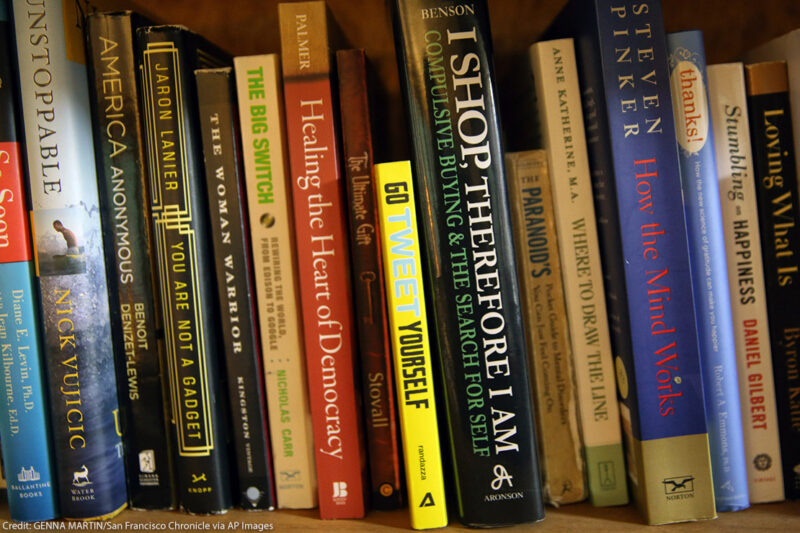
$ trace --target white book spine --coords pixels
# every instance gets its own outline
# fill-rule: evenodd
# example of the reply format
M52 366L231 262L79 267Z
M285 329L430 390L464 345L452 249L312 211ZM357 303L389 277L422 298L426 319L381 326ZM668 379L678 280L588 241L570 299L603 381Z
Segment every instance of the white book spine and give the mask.
M242 146L259 315L273 465L278 508L307 509L318 505L313 441L297 283L290 182L286 157L282 86L278 55L237 57L234 61L242 138Z
M707 68L709 99L716 154L736 347L744 439L748 473L748 486L751 504L784 500L783 481L776 409L764 279L749 124L748 119L743 65L739 63L711 65Z
M536 43L529 49L542 135L543 148L547 151L568 316L580 420L584 443L591 500L594 505L615 505L627 502L624 461L618 403L597 231L580 93L573 41L568 39ZM614 486L608 467L613 464Z

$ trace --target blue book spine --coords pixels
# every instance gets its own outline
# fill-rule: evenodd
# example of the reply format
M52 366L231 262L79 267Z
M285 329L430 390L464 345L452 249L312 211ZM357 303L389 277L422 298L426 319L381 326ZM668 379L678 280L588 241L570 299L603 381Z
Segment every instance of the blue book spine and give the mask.
M83 18L77 2L54 0L14 0L11 4L16 36L21 111L25 134L27 182L35 265L41 306L43 341L48 380L49 403L60 510L65 518L81 519L110 517L126 506L127 494L112 343L107 285L100 217L82 29Z
M2 452L6 475L9 510L11 518L18 521L35 521L51 519L57 516L57 498L55 490L50 430L45 391L46 376L43 364L39 321L33 284L33 265L25 201L19 142L17 136L16 100L12 80L16 78L12 40L13 32L10 21L7 0L0 0L0 79L7 82L0 85L0 239L0 367L2 371L2 397L3 407L0 411L0 439L3 443Z
M714 517L715 513L701 375L690 272L687 233L683 207L675 129L669 85L666 44L660 1L573 0L555 21L547 38L570 36L575 39L596 208L618 386L622 404L620 408L628 458L628 473L635 501L650 524L658 524Z
M672 95L690 251L690 259L699 342L716 507L718 511L736 511L749 507L746 464L738 385L736 353L727 270L724 234L714 144L708 100L706 65L701 31L687 31L667 35Z

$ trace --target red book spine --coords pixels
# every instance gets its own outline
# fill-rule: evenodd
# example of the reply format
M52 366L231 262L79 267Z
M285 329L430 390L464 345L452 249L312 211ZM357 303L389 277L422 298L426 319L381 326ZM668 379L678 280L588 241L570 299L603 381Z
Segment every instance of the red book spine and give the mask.
M356 355L344 186L340 163L329 68L327 42L324 2L302 2L280 5L280 13L287 127L300 289L316 460L320 513L322 519L359 518L365 515L364 450L361 433L361 410L357 396L354 364ZM302 54L302 62L321 66L312 76L292 66ZM312 43L301 37L297 32L307 32ZM297 52L298 42L302 42L304 50Z
M362 49L339 50L336 55L339 85L339 96L344 163L347 186L355 307L359 346L366 433L368 445L371 503L373 508L384 510L399 508L401 504L399 449L395 412L395 399L384 280L379 235L366 74L365 53Z

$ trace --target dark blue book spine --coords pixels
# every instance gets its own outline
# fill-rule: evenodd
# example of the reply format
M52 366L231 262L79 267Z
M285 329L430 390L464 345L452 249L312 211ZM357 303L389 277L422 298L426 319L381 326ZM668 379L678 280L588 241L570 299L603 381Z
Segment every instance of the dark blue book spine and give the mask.
M61 513L66 517L79 519L109 517L127 506L127 495L111 333L108 295L95 166L82 29L83 17L76 2L14 0L12 4L20 78L21 107L25 132L29 196L49 387L50 406Z
M688 31L667 35L672 93L690 251L690 257L702 372L716 506L718 511L735 511L749 507L746 463L741 415L735 341L733 328L723 225L712 128L708 102L705 54L701 31Z
M636 502L651 524L715 517L698 343L674 122L669 85L666 46L660 2L573 0L552 25L550 37L574 36L584 104L584 116L596 206L609 314L628 457L628 472ZM681 497L690 490L692 498Z
M0 438L6 477L9 512L12 520L23 521L49 520L57 516L57 496L54 477L55 473L51 449L52 435L47 410L46 379L36 294L33 282L34 268L25 201L19 139L17 135L16 102L12 80L16 79L11 40L12 30L8 17L8 3L0 0L0 80L4 81L0 87L0 367L2 373L3 407L0 411Z

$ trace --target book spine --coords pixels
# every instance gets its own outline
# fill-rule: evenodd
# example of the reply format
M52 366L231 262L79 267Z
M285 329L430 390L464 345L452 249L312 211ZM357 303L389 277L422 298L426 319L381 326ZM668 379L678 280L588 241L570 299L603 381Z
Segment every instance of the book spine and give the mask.
M498 115L494 99L495 89L487 6L484 1L441 8L440 3L427 0L395 1L396 47L408 113L415 164L415 173L427 258L427 272L442 372L459 519L470 526L494 526L540 520L544 517L524 334L517 279ZM451 10L454 16L436 17L439 9Z
M55 467L51 448L52 436L47 406L46 375L36 294L33 283L34 267L26 208L20 141L17 130L17 107L14 83L16 77L12 40L13 36L7 0L0 1L0 79L5 81L0 87L0 140L0 244L0 357L4 379L3 407L0 411L0 435L3 464L10 480L6 483L9 513L12 520L28 522L53 519L57 516L57 494L55 486Z
M313 441L303 345L303 333L298 296L294 239L292 230L291 183L286 161L283 99L278 55L266 55L234 58L242 138L242 147L256 286L260 325L265 384L269 397L267 402L278 507L300 509L317 507L317 496Z
M35 3L13 0L13 8L20 75L21 103L25 133L30 209L50 393L50 405L61 512L67 518L98 518L115 514L126 506L127 495L105 269L82 31L82 20L75 2L44 1Z
M293 179L292 190L308 378L314 433L320 513L321 518L361 518L365 512L364 450L361 433L361 411L357 395L355 374L355 338L343 176L341 172L330 73L330 59L325 2L279 3L279 14L290 169Z
M621 505L628 502L628 497L618 402L615 389L614 368L604 290L599 246L577 68L573 40L568 39L536 43L529 52L533 72L538 114L541 122L542 146L547 153L564 285L581 430L591 503L597 506Z
M147 180L133 43L134 19L129 13L94 14L86 18L86 37L96 162L108 281L112 331L119 332L113 339L117 372L130 504L137 509L167 509L175 506L174 468L165 407L166 380L161 378L164 366L163 328L156 298L155 267L147 192Z
M768 319L773 362L773 373L781 448L785 496L790 499L800 498L800 433L800 398L797 393L800 388L800 374L797 370L798 346L800 339L800 313L797 306L800 296L800 223L797 204L797 183L786 66L784 61L746 65L749 116L763 261L767 299Z
M749 500L752 504L784 500L780 447L768 325L761 241L758 229L758 216L743 67L741 63L707 66L709 100L713 128L722 214L726 244L727 264L737 357L742 424L748 479Z
M725 245L713 135L708 99L705 54L701 31L689 31L668 34L667 44L673 107L679 151L680 171L689 244L689 252L699 344L715 499L717 511L736 511L749 507L735 345L725 250Z
M227 432L221 375L217 356L221 351L218 335L219 319L212 258L211 235L202 169L200 136L192 71L197 65L193 59L199 52L187 31L172 27L145 27L137 30L137 60L140 65L150 183L150 204L153 220L169 376L170 392L176 436L179 501L187 511L197 513L223 512L231 506L231 482L229 476Z
M566 308L553 209L553 201L547 168L547 157L543 149L526 152L506 153L511 211L517 257L527 345L530 356L530 365L538 434L539 456L545 501L556 506L586 499L587 491L577 415Z
M275 505L275 494L270 459L259 335L254 295L254 284L244 188L238 123L236 113L235 90L232 67L217 69L203 69L195 71L210 220L222 330L222 341L225 359L227 386L230 404L234 450L238 471L239 505L245 509L272 509Z
M385 269L385 284L388 300L395 367L398 385L399 406L411 522L413 529L426 529L447 526L447 517L442 460L433 381L433 370L425 296L422 275L422 263L410 162L403 161L376 165L375 172L380 233Z
M627 471L635 501L649 523L658 524L716 517L714 501L691 282L674 123L669 86L666 46L660 2L642 3L595 0L589 4L573 1L556 21L554 27L574 36L582 89L584 116L602 255L608 313L611 329L623 432L626 441ZM641 49L642 61L626 60Z
M344 166L347 189L356 319L361 362L361 371L371 486L371 503L373 508L386 510L398 508L401 504L399 449L397 433L394 382L392 369L380 242L378 231L379 225L373 169L372 143L364 50L339 50L336 57L337 63Z

